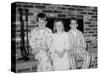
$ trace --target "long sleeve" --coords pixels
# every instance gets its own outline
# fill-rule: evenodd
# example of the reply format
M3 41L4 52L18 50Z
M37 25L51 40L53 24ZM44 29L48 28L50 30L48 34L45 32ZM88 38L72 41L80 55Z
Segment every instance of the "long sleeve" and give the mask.
M52 58L51 57L51 51L50 50L52 42L52 31L51 30L47 28L45 32L46 32L45 37L45 44L46 48L45 46L46 49L45 49L47 53L48 57Z
M68 40L69 44L69 50L71 53L72 54L73 54L75 49L75 44L74 46L75 42L74 44L74 38L71 32L67 33L70 35L68 35L69 41Z
M80 46L85 49L86 49L86 42L83 34L81 32L80 34L81 38L80 39Z
M76 53L83 53L86 49L86 42L82 32L78 30L77 33L76 40L74 41L76 41L74 45L76 50Z
M52 31L50 30L48 30L48 32L46 36L47 36L46 40L47 44L47 47L50 49L52 41Z
M53 58L55 50L54 43L54 37L53 39L54 34L52 34L52 36L51 40L52 38L49 50L51 57L52 58Z
M36 49L38 45L37 44L36 37L37 37L35 29L34 30L33 29L29 35L29 44L32 49L32 53L36 52L37 49Z

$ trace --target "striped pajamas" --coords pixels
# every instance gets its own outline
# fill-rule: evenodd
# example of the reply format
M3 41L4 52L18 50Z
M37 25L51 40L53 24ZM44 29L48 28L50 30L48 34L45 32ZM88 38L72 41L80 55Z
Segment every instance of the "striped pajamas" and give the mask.
M83 32L81 32L78 30L74 31L70 30L69 32L70 38L70 53L71 55L70 60L72 67L72 69L76 69L77 67L76 63L77 65L77 63L75 59L80 56L84 61L83 62L82 69L87 69L89 67L90 61L90 56L88 52L86 50L86 42L84 37L82 33ZM75 34L74 35L74 33L75 33Z

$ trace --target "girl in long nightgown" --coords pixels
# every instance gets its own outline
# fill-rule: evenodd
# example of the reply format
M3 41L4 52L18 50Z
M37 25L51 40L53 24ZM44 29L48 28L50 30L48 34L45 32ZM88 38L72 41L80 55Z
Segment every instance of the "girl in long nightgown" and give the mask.
M52 46L50 52L51 50L51 56L53 64L53 69L57 71L58 70L66 70L70 69L69 54L69 39L68 34L64 32L64 28L63 23L61 20L56 20L54 23L54 30L55 32L52 37L53 41L52 39Z

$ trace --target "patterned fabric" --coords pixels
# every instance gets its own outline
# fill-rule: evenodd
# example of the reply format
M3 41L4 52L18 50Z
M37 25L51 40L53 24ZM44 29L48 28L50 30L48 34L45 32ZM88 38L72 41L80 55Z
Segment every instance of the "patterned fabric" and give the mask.
M72 54L72 58L71 62L72 60L72 64L74 67L72 68L76 68L78 67L74 65L76 65L76 63L75 59L79 56L81 56L83 59L84 60L82 68L84 68L84 69L89 67L90 60L90 56L88 52L86 50L86 42L84 37L82 33L83 32L81 32L78 30L75 31L71 30L69 31L70 37L70 53Z
M52 70L52 66L50 61L49 58L48 54L51 43L51 39L52 31L49 29L48 28L40 29L38 27L34 29L31 31L29 42L29 43L33 50L32 53L35 54L35 57L39 62L37 71L48 71Z
M72 45L70 46L76 48L74 50L75 54L81 54L81 51L83 54L83 49L85 52L86 48L86 42L84 37L82 33L83 32L81 32L78 30L74 31L70 30L69 33L70 33L70 37L71 41L70 39ZM74 35L75 34L77 35Z

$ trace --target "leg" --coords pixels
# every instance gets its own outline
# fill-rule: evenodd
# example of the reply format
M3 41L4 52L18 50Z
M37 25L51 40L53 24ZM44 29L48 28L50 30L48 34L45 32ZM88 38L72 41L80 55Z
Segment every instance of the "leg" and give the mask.
M76 69L76 66L75 55L71 55L69 58L71 69Z
M88 52L84 53L86 54L82 54L82 56L84 60L83 64L82 69L88 69L89 67L91 57L90 56Z

